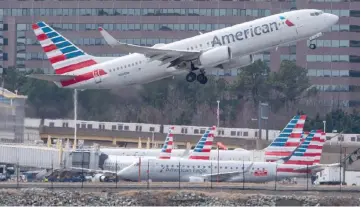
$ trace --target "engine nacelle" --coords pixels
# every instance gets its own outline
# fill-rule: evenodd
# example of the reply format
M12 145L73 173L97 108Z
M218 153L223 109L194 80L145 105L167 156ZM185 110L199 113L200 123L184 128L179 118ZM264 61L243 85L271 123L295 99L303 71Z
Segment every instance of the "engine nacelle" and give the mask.
M246 56L242 56L236 57L232 59L228 62L221 64L219 67L223 69L230 69L244 67L249 65L253 63L254 61L254 56L252 55L244 55Z
M105 182L106 176L102 174L95 174L93 178L93 182Z
M192 176L190 177L189 178L189 182L205 182L205 178L200 177L196 177Z
M203 68L215 67L216 66L225 63L229 62L232 58L232 55L231 48L227 46L220 46L209 50L202 53L199 57L200 66Z

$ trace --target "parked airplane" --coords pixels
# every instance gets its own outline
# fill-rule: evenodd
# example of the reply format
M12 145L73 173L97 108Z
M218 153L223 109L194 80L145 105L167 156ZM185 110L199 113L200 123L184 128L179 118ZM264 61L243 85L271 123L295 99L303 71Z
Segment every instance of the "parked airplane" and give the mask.
M83 168L73 167L71 169L72 171L76 171L91 172L95 173L93 177L93 181L98 181L103 182L105 181L107 177L114 175L114 173L118 172L124 168L130 165L136 161L140 159L139 158L135 156L122 156L108 155L108 157L104 162L101 170L95 170ZM159 151L158 150L158 159L171 159L171 154L173 147L173 137L174 137L173 133L174 127L170 127L162 148L159 153ZM147 157L150 158L157 158L157 157Z
M121 170L130 165L136 161L141 160L136 156L121 156L109 155L107 160L105 160L101 170L82 169L90 172L97 172L94 176L94 181L98 181L103 182L105 181L107 177L111 177ZM216 128L215 126L208 128L200 139L196 146L191 153L187 159L196 160L202 159L205 160L209 160L210 152L212 145ZM173 133L174 127L170 127L167 137L163 146L160 153L158 151L158 159L179 159L183 159L184 156L173 158L171 157L171 153L173 148ZM156 156L146 156L146 158L151 159L156 159ZM81 170L81 168L71 168L74 170Z
M183 73L187 73L186 80L191 83L196 80L202 84L207 83L206 70L217 68L239 68L251 64L253 60L254 54L289 43L307 39L311 41L310 48L314 50L317 46L311 42L323 34L321 33L338 22L338 16L315 9L303 9L269 16L217 30L167 44L159 44L149 47L133 45L119 42L102 28L98 28L108 44L119 49L119 52L132 53L128 55L112 59L96 57L88 54L76 46L44 22L39 22L32 25L35 34L55 71L55 74L31 74L30 77L54 82L58 86L64 88L89 89L110 89L127 86L144 84ZM198 76L194 71L199 70Z
M274 139L272 143L262 151L234 150L211 150L210 155L210 160L225 160L264 161L274 161L283 157L289 156L300 143L301 136L306 118L306 115L298 115L293 117L278 136L278 137ZM109 155L128 156L157 156L160 150L156 149L137 149L115 148L101 148L100 151L104 153ZM172 153L172 157L179 157L185 155L185 150L181 149L173 149Z
M312 131L301 145L296 148L291 155L276 162L223 161L203 160L165 160L142 158L140 162L138 161L120 171L118 175L121 179L130 181L147 180L148 176L153 181L158 181L173 182L178 181L189 182L203 182L207 180L229 181L238 182L264 182L273 181L277 178L279 180L295 177L303 177L308 173L312 174L322 170L326 165L317 164L318 158L311 152L309 153L306 151L314 149L315 144L310 147L311 140L316 141L321 139L321 133Z

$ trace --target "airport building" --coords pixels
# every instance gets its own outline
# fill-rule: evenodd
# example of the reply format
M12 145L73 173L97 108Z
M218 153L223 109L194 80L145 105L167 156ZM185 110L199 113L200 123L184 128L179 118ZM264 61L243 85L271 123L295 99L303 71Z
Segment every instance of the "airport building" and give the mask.
M25 106L26 96L18 95L6 89L0 87L0 142L9 142L14 143L12 142L20 143L24 142L24 135L25 123L24 125L25 117Z
M307 41L300 41L295 44L282 46L275 50L262 53L263 58L269 65L272 71L277 71L282 60L296 61L298 65L307 68L311 83L315 85L320 92L318 98L305 101L311 107L318 106L322 113L328 111L333 107L340 107L345 109L360 108L360 102L360 2L356 0L310 0L306 1L286 0L268 0L198 1L194 0L168 1L79 0L0 0L1 56L0 65L6 68L15 68L19 70L42 69L48 73L53 71L31 28L31 24L37 21L45 21L90 54L98 56L115 56L125 55L106 45L97 29L100 25L121 41L134 44L149 46L159 43L168 43L199 34L199 32L207 32L269 15L296 9L315 8L340 16L339 22L315 42L318 48L314 50L309 49ZM230 80L237 75L239 69L214 71L214 75L227 76Z

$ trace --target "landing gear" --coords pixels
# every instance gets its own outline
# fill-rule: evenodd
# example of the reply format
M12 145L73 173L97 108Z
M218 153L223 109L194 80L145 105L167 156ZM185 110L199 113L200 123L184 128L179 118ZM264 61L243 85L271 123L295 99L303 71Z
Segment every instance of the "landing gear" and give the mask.
M197 79L198 82L202 84L206 84L208 80L209 79L205 76L205 72L204 69L200 69L200 74L197 75L193 72L192 71L198 70L200 68L195 67L193 63L191 63L191 72L190 71L186 76L187 83L188 82L193 82Z
M310 43L309 48L313 50L316 49L316 44L311 44Z
M186 77L187 82L192 82L196 80L197 76L194 72L191 72L187 74Z
M205 73L201 73L197 75L197 81L202 84L206 84L208 80L208 78L203 74Z

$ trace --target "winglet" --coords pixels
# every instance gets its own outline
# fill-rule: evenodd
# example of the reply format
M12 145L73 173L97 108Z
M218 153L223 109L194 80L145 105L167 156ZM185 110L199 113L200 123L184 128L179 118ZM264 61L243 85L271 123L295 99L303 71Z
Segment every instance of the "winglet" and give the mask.
M101 27L98 28L98 29L103 37L107 43L108 44L113 47L117 45L118 45L122 44L118 41L105 30Z

